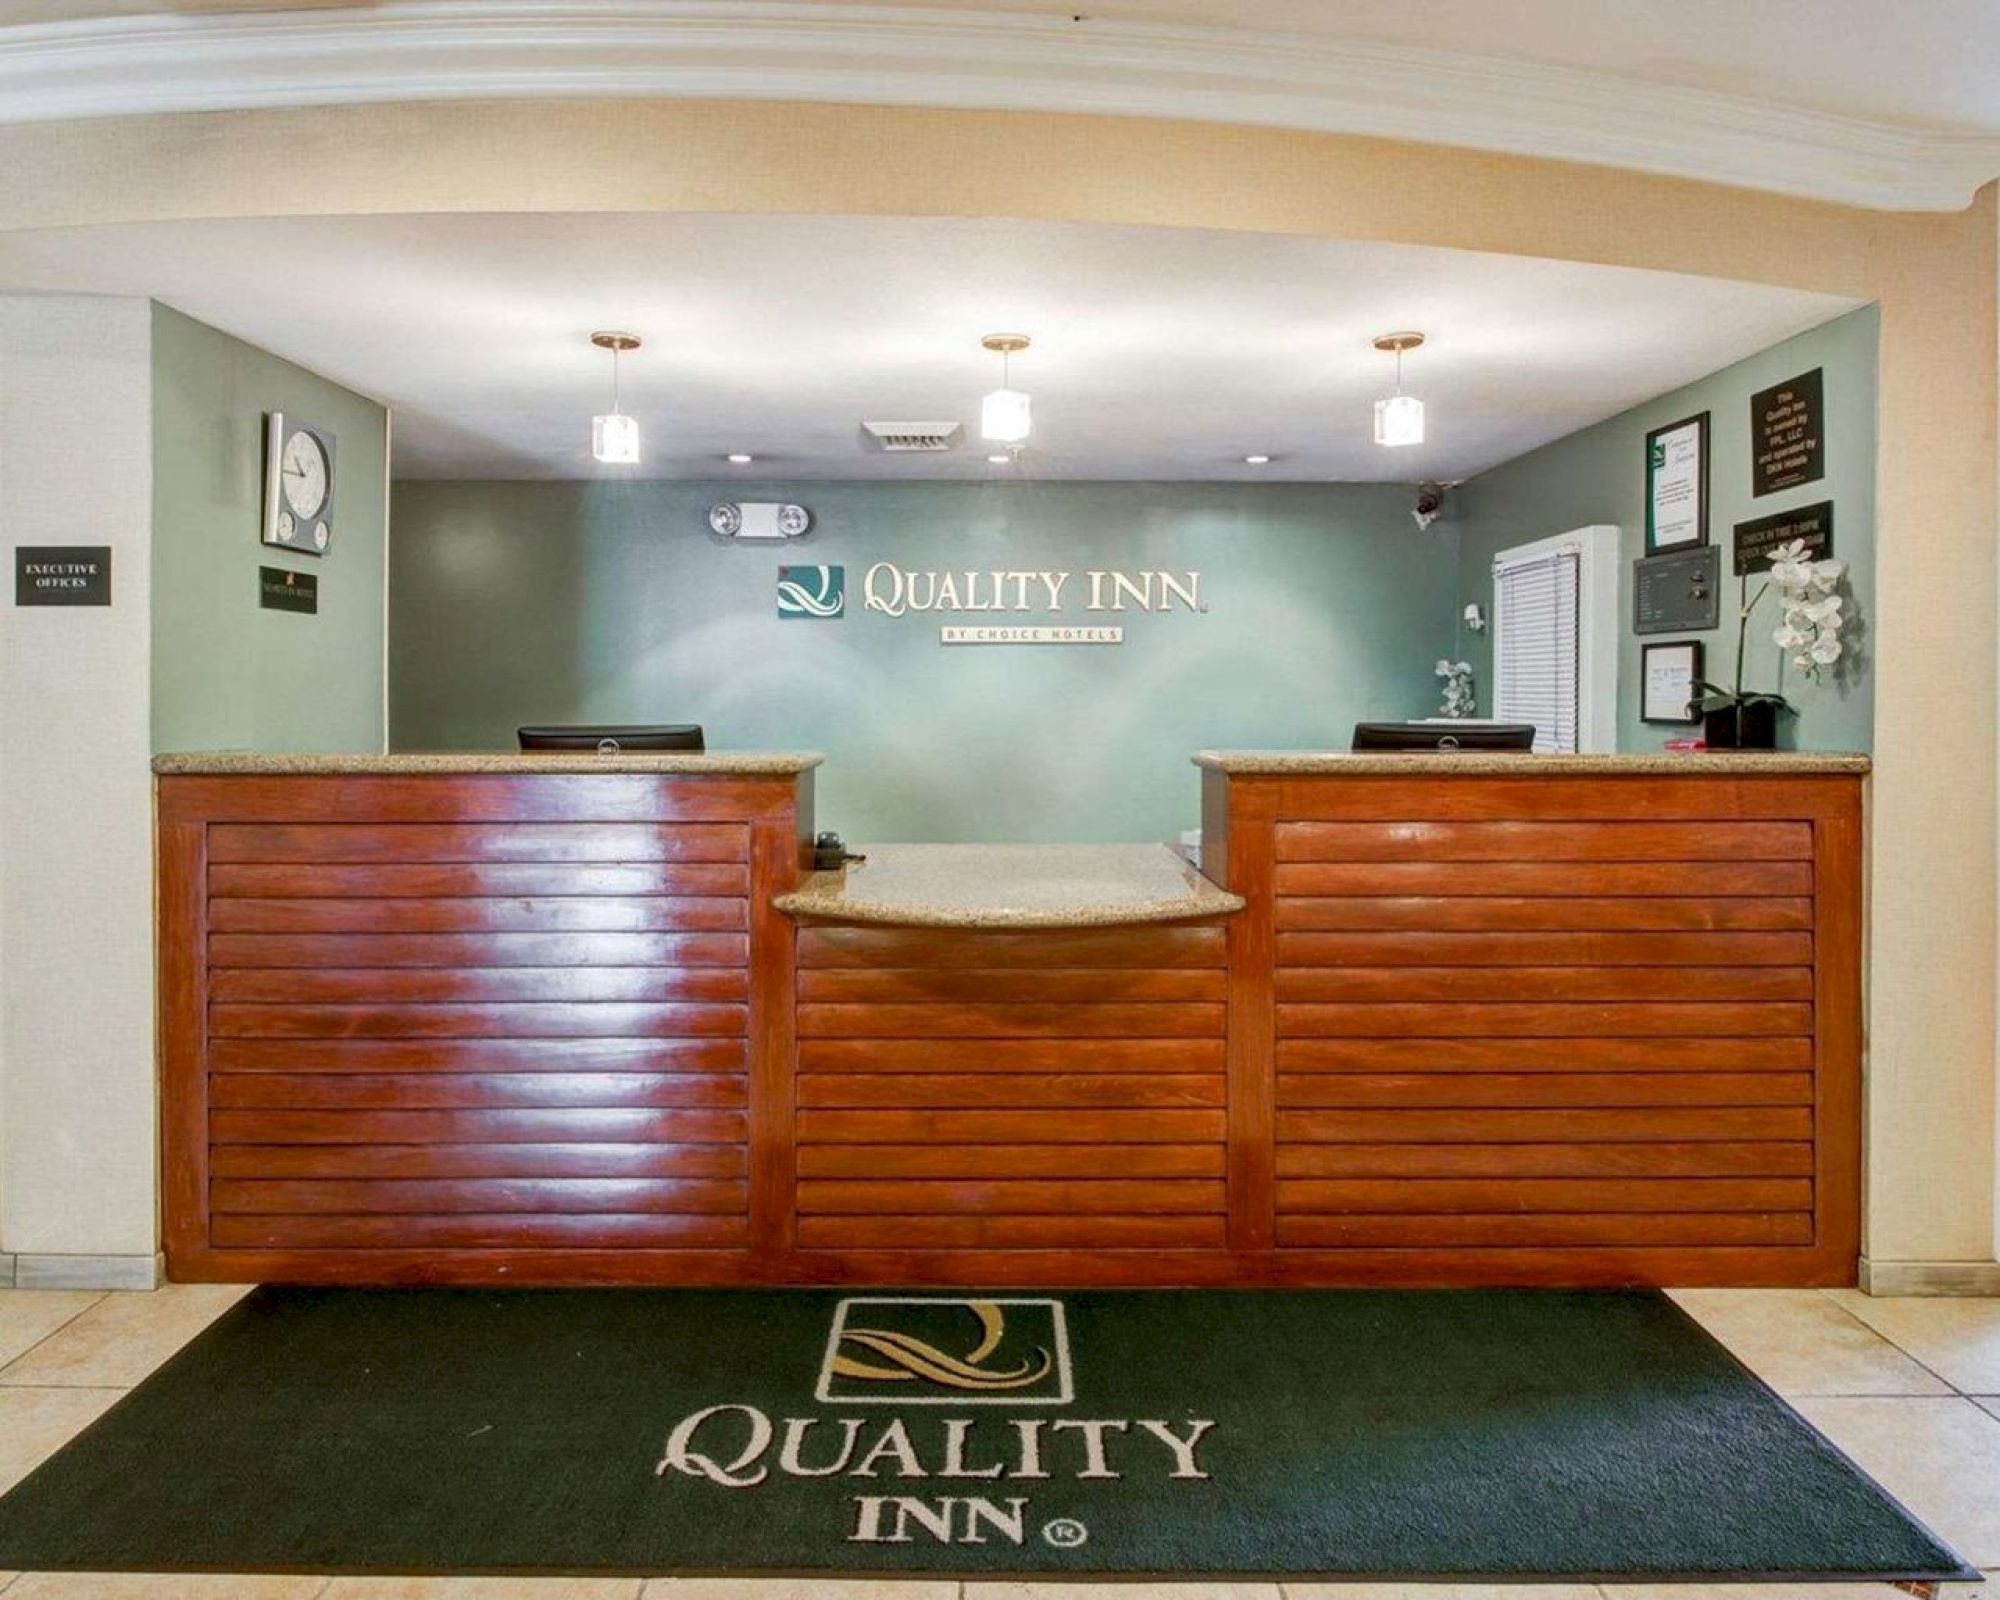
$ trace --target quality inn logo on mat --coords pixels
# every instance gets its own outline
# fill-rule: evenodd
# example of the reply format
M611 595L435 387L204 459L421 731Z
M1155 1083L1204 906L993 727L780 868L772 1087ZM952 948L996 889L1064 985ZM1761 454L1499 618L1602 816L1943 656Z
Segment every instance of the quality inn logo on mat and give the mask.
M837 565L780 565L778 579L778 614L781 620L826 620L841 617L845 610L844 567Z
M1091 1541L1089 1489L1105 1484L1209 1481L1201 1453L1216 1422L1193 1416L1052 1415L1031 1408L1072 1406L1076 1396L1065 1307L1058 1299L979 1295L959 1298L866 1296L839 1299L831 1313L813 1395L832 1415L726 1400L704 1406L674 1423L654 1471L661 1480L695 1480L734 1494L800 1496L800 1508L816 1507L823 1539L843 1545L1001 1545L1074 1552ZM869 1405L896 1409L859 1415L837 1413ZM973 1413L974 1407L1013 1407L1016 1414ZM795 1369L792 1381L802 1387L808 1370Z
M955 1299L864 1297L841 1300L831 1324L815 1397L824 1402L908 1405L1021 1404L1064 1405L1074 1399L1068 1339L1061 1302L1051 1299Z

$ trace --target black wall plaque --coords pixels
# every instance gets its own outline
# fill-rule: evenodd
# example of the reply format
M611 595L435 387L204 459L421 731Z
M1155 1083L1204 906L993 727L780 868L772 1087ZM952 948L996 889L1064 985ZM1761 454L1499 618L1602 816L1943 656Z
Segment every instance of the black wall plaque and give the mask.
M107 607L111 605L111 547L42 547L16 546L16 606L84 606Z
M1713 544L1634 560L1633 629L1638 635L1708 630L1718 626L1720 616L1719 551Z
M1734 573L1739 576L1769 573L1768 552L1794 541L1803 541L1811 558L1824 558L1832 553L1834 510L1833 502L1824 502L1737 524L1734 529Z
M318 579L316 575L260 565L260 604L262 608L307 614L317 614L317 591Z
M1755 393L1751 400L1752 495L1760 497L1779 490L1822 479L1825 474L1823 426L1823 369L1815 369L1785 383Z

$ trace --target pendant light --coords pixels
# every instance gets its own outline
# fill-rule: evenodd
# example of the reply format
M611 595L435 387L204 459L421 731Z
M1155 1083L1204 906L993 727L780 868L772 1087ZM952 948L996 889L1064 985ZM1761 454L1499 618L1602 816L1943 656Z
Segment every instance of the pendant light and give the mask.
M1396 387L1393 396L1377 400L1374 405L1374 439L1377 444L1386 447L1398 447L1421 444L1425 436L1423 401L1402 392L1401 362L1403 353L1421 346L1426 340L1421 332L1407 331L1382 336L1372 341L1376 350L1394 353L1396 360Z
M1009 387L1009 360L1011 355L1029 347L1031 340L1024 334L990 334L981 339L982 348L1002 356L1002 386L982 397L981 429L983 440L1017 447L1026 441L1031 431L1031 398L1029 394Z
M610 413L595 415L592 420L592 454L598 462L610 464L637 464L640 459L639 427L635 418L623 412L620 404L619 361L620 354L640 348L641 341L635 334L600 330L590 335L592 345L611 352L613 385L612 407Z

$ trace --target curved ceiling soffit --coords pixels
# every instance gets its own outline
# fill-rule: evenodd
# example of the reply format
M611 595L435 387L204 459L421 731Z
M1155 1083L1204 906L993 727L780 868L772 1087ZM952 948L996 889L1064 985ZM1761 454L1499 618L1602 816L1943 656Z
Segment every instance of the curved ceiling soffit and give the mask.
M0 29L0 124L179 112L460 99L702 97L1088 113L1224 122L1397 139L1630 169L1877 209L1956 211L2000 171L2000 138L1924 131L1568 68L1452 53L1239 30L896 7L803 5L756 0L394 0L353 10L151 15Z

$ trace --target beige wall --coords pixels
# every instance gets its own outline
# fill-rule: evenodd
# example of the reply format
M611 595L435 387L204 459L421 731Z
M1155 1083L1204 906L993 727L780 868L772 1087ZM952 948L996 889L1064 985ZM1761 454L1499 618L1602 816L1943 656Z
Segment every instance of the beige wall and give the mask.
M142 300L71 297L0 297L0 544L108 545L112 552L112 607L0 609L0 1052L0 1253L19 1257L22 1281L151 1282L156 1247L148 698L151 493L150 305Z
M1009 216L1378 239L1611 263L1778 283L1879 300L1882 310L1877 687L1868 1252L1891 1279L1907 1263L1992 1263L1994 1235L1995 607L1995 204L1991 188L1964 214L1888 214L1558 163L1337 136L1134 119L779 104L604 101L472 103L198 115L0 129L0 228L153 218L367 211L717 210Z

